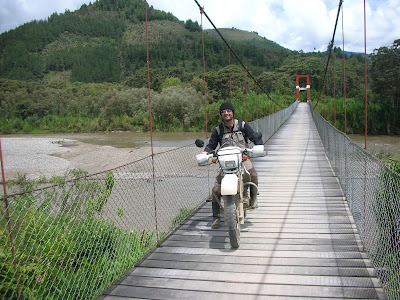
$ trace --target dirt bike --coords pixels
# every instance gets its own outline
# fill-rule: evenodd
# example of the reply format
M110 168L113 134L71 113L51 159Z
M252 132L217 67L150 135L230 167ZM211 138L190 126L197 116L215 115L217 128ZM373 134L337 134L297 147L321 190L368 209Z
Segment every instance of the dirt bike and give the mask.
M247 148L243 149L237 146L226 146L222 145L218 151L212 151L208 154L203 153L196 155L197 164L200 166L208 165L212 159L212 163L218 162L220 166L220 174L222 175L221 186L221 195L223 199L224 218L225 222L228 226L229 237L232 248L238 248L240 243L240 225L244 225L246 210L253 209L250 205L250 196L249 187L254 185L256 195L258 189L257 185L250 181L250 175L242 162L250 157L257 157L264 156L264 145L255 145L251 148ZM198 138L195 143L198 147L204 147L204 141ZM214 196L221 208L220 199L214 194ZM259 137L261 140L261 133L256 133Z

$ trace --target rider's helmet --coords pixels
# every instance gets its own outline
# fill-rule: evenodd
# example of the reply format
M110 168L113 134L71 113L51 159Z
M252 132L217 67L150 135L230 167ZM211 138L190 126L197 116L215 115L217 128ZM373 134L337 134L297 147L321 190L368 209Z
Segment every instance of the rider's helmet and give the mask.
M222 111L226 109L228 109L232 110L233 114L235 113L234 107L233 107L232 103L228 102L225 102L221 104L220 109L220 113L222 116Z

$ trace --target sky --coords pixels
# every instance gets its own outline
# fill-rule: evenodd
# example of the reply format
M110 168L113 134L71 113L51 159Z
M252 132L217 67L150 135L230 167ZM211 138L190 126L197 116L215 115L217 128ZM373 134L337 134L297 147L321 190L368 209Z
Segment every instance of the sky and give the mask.
M307 52L318 51L325 51L332 38L339 4L339 0L310 0L304 1L292 0L197 0L217 28L235 28L248 31L255 31L261 36L273 41L288 49ZM0 33L10 30L33 20L44 20L55 12L63 13L67 10L73 11L79 9L82 4L88 4L95 1L77 0L0 0ZM400 10L400 0L365 0L366 6L366 43L367 53L371 53L374 49L385 46L390 47L395 39L400 39L400 26L396 25ZM334 40L336 47L343 48L343 41L342 37L344 34L344 50L352 52L364 52L364 0L344 0ZM158 9L170 12L183 21L190 19L201 24L199 8L194 0L147 0L148 4ZM203 15L203 29L209 29L213 27ZM342 17L344 30L342 32Z

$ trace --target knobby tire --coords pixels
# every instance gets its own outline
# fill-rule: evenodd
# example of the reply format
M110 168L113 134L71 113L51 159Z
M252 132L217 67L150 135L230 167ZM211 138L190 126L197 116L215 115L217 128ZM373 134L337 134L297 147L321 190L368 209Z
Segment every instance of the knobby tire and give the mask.
M233 249L234 248L238 248L240 243L240 227L238 215L238 210L237 206L235 202L235 196L229 195L226 198L228 222L228 230L230 239L230 243Z

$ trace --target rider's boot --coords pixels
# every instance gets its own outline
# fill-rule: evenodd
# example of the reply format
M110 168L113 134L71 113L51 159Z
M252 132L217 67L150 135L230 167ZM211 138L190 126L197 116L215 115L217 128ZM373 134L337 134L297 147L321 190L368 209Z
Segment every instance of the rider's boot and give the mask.
M259 208L258 207L257 194L257 192L255 192L250 186L250 205L251 209Z
M212 202L213 218L213 222L211 226L214 229L216 229L220 227L220 207L218 203L216 202Z

